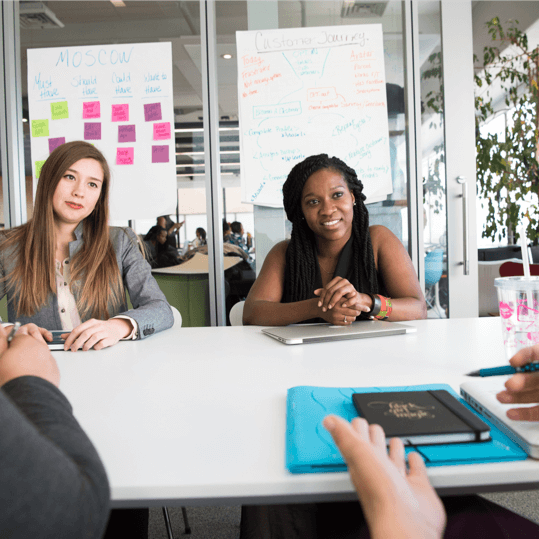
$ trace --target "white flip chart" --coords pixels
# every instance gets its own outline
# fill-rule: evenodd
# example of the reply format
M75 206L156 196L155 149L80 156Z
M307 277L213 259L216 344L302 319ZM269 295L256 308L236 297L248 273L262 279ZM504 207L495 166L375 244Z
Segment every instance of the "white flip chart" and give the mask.
M33 178L37 179L43 164L49 155L58 145L75 140L84 140L93 144L105 155L111 170L112 184L110 200L111 218L116 220L150 218L174 212L176 205L176 169L172 80L172 56L170 43L145 43L139 44L101 45L32 49L28 49L28 90Z
M338 157L355 170L363 183L368 202L383 200L392 190L382 27L378 24L237 32L239 109L242 197L242 202L273 207L282 207L282 186L293 165L311 155L323 153Z

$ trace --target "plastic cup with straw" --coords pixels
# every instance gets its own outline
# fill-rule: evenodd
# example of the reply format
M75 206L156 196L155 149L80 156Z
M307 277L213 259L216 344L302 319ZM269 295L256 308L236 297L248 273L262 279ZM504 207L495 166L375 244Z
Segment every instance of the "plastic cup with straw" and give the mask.
M537 306L539 297L539 277L531 277L527 246L527 238L525 225L520 225L519 229L521 245L524 276L505 277L495 279L495 285L497 289L502 330L507 359L511 358L519 349L539 343L539 310Z

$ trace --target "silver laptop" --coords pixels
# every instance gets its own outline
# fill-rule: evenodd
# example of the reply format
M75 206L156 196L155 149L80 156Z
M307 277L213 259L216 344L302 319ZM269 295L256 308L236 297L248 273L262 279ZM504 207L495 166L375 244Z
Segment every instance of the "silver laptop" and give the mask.
M516 421L509 419L506 415L507 410L511 408L533 406L537 404L502 404L496 398L496 394L505 389L504 383L510 377L506 376L494 376L483 378L476 378L460 385L460 391L463 398L475 409L524 450L527 454L533 458L539 459L539 421Z
M337 326L326 324L313 324L272 327L262 329L263 333L285 344L300 344L325 342L329 341L378 337L416 332L417 328L398 323L374 320L357 321L349 326Z

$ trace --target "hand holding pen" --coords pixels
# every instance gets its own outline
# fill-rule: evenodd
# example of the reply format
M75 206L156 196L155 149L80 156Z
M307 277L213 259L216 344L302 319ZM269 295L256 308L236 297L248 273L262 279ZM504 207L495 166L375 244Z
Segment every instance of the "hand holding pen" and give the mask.
M40 333L37 337L29 333L25 325L20 329L16 326L5 328L0 324L0 387L13 379L23 376L33 376L42 378L58 386L60 378L58 367Z
M529 372L537 370L539 363L539 344L522 349L513 356L510 361L510 366L518 371L505 384L506 390L497 394L497 399L504 404L522 404L539 403L539 375L529 374ZM539 421L539 406L532 406L534 407L514 408L507 411L507 417L513 420Z
M16 321L12 327L7 338L7 341L8 345L11 343L14 337L18 330L21 326L21 323L18 321Z

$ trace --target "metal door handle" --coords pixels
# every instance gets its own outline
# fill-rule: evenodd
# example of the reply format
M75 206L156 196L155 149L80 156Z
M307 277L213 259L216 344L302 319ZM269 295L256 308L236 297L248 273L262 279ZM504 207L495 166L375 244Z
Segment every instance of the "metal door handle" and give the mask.
M467 184L465 176L458 176L456 179L458 183L462 185L462 194L460 195L462 198L463 224L463 275L469 275L469 259L468 236L468 209L467 188Z

